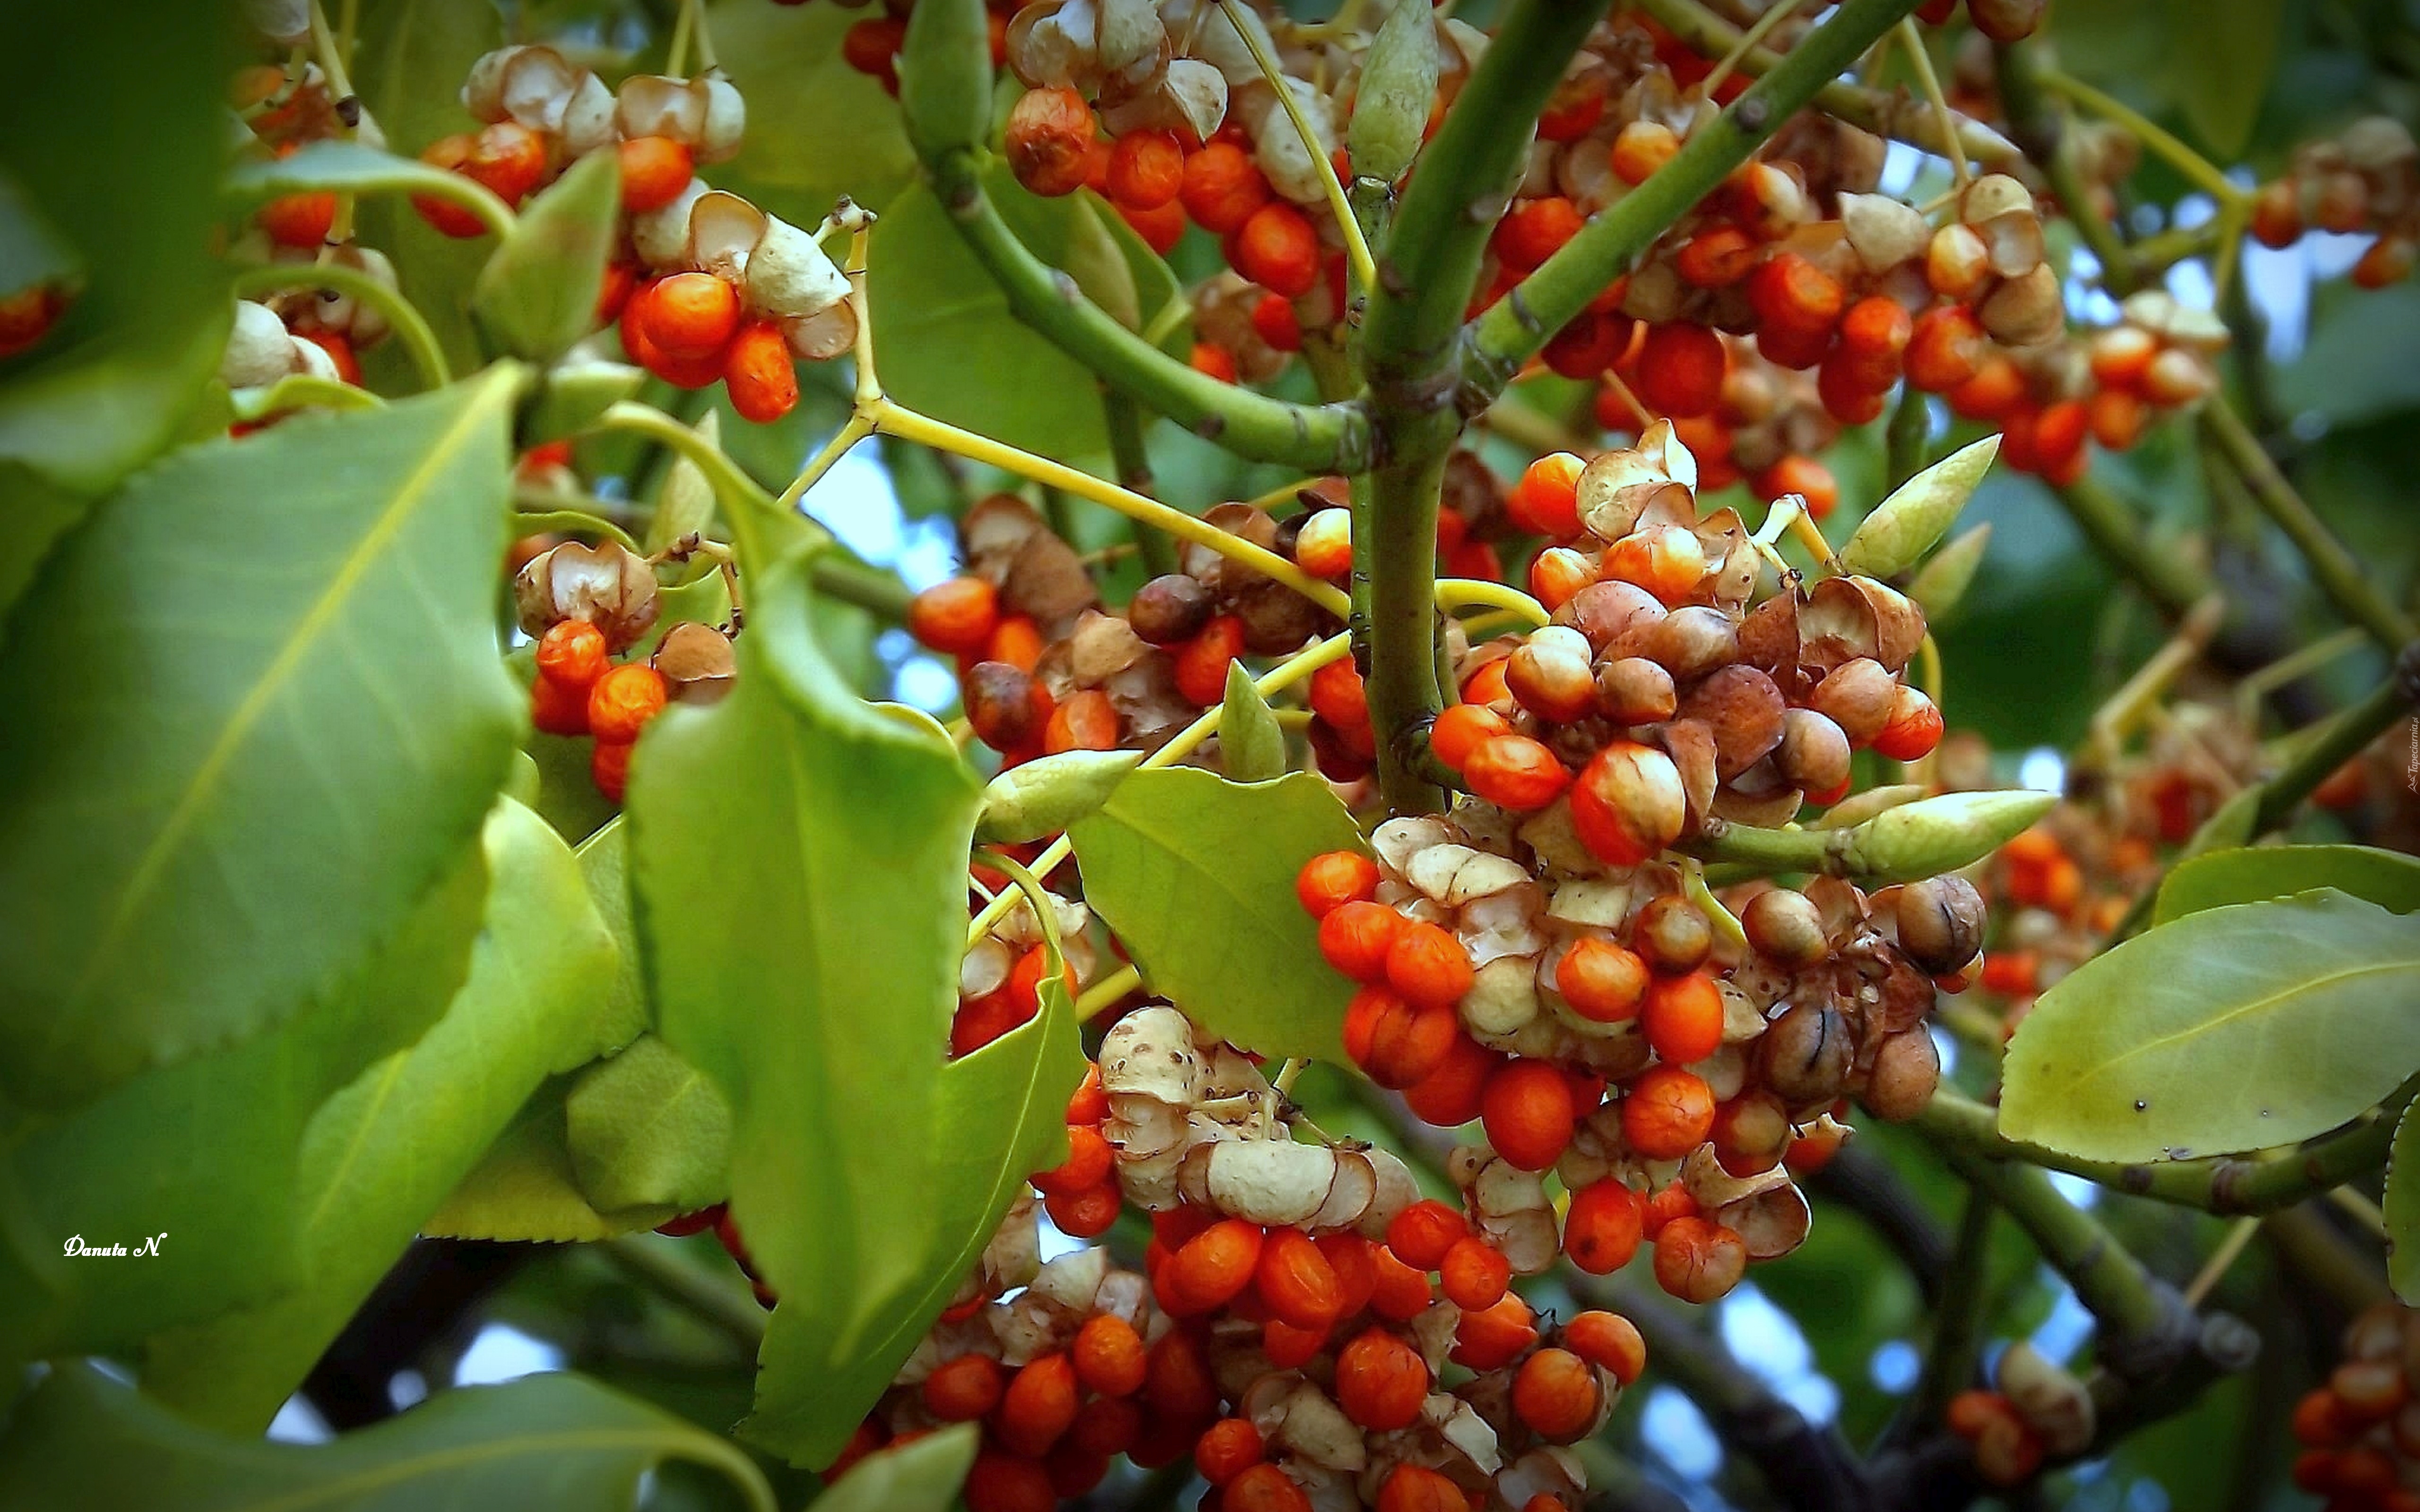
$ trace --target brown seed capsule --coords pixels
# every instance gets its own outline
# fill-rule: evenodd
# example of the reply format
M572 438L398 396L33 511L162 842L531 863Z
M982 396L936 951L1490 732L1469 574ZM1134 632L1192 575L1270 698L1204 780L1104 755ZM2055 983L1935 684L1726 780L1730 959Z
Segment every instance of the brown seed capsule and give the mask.
M1833 721L1854 747L1869 744L1888 721L1898 685L1891 675L1876 659L1862 657L1844 663L1823 678L1808 698L1808 706Z
M1672 611L1646 634L1639 652L1666 668L1677 681L1688 681L1730 664L1738 656L1737 627L1724 610L1707 606L1692 606Z
M1684 897L1669 893L1648 902L1632 923L1632 946L1658 974L1678 975L1689 972L1704 962L1712 948L1712 930L1703 913Z
M1512 655L1505 668L1507 686L1526 710L1555 723L1571 723L1594 712L1598 699L1588 643L1583 634L1573 627L1550 625L1539 631Z
M1246 647L1254 655L1274 656L1291 654L1321 631L1324 612L1315 603L1291 588L1268 579L1254 579L1239 586L1234 594L1235 613L1244 625Z
M1833 719L1811 709L1792 707L1784 713L1781 741L1774 752L1776 768L1790 784L1817 795L1832 795L1844 786L1850 776L1852 751L1846 735Z
M1042 741L1047 716L1045 699L1035 697L1039 687L1031 674L1011 663L985 660L970 670L965 680L964 703L969 722L978 738L995 749L1004 751L1034 747Z
M1831 951L1818 906L1804 894L1788 888L1776 887L1751 898L1740 917L1749 946L1761 956L1789 970L1802 969L1824 959Z
M604 635L610 649L618 652L637 641L655 623L659 608L654 571L644 559L609 540L594 548L573 541L555 546L526 563L516 577L514 591L520 626L535 639L564 619L582 619L596 625Z
M1783 735L1785 704L1771 676L1752 667L1731 664L1706 676L1679 703L1678 717L1704 721L1715 740L1717 778L1726 782L1736 778L1776 748Z
M730 640L714 627L696 622L686 622L671 626L649 661L666 681L671 701L695 704L709 704L721 699L731 688L736 671L736 659Z
M1849 1070L1853 1049L1850 1031L1845 1017L1830 1006L1802 1002L1775 1020L1758 1043L1763 1083L1795 1108L1830 1102L1838 1095Z
M1933 977L1947 976L1964 966L1981 949L1987 910L1975 886L1960 876L1948 875L1911 883L1898 889L1895 913L1900 949L1916 966Z
M1187 640L1199 634L1212 616L1215 602L1209 590L1197 579L1179 573L1153 579L1138 591L1128 608L1128 623L1138 637L1155 645L1165 646Z
M1606 717L1624 725L1656 723L1672 717L1678 705L1672 675L1657 663L1643 656L1628 656L1606 661L1596 670L1595 683L1597 709Z
M1890 1122L1906 1121L1923 1111L1938 1086L1941 1070L1937 1048L1927 1029L1918 1026L1886 1037L1880 1044L1860 1102L1876 1117Z
M1649 591L1628 582L1607 581L1591 584L1574 594L1554 614L1554 624L1572 625L1587 637L1596 655L1627 634L1660 622L1666 615L1665 608Z

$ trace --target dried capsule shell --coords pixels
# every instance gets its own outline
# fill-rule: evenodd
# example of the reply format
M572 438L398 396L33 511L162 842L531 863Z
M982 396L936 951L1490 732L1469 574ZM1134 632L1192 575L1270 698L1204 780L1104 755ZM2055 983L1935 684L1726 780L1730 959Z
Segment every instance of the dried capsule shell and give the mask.
M831 304L814 315L783 320L781 324L784 340L792 353L802 361L822 362L838 357L853 348L860 328L855 305L845 301Z
M1717 754L1714 733L1706 723L1694 719L1679 719L1667 722L1655 731L1652 738L1670 755L1681 779L1686 801L1689 825L1698 826L1713 811L1719 781L1716 769Z
M2030 346L2050 340L2065 329L2065 312L2057 275L2045 264L2038 264L2025 273L2004 281L1986 298L1977 314L1985 330L1994 338L2009 346Z
M1273 89L1258 82L1241 91L1237 101L1254 142L1254 159L1277 193L1298 205L1321 204L1325 197L1323 162L1336 151L1337 142L1333 107L1326 95L1305 79L1283 78L1318 147L1315 158Z
M1643 655L1666 668L1678 683L1690 681L1735 662L1738 657L1738 625L1723 610L1706 606L1690 606L1677 609L1651 626L1632 633L1636 644L1617 644L1615 649L1624 655Z
M561 130L564 156L573 158L613 145L618 139L615 126L616 103L613 91L593 72L583 70L566 106Z
M1151 1097L1171 1104L1186 1105L1195 1099L1200 1067L1190 1023L1174 1007L1152 1005L1126 1013L1107 1032L1098 1057L1104 1089L1113 1095L1126 1093Z
M1368 1155L1357 1151L1340 1150L1335 1153L1335 1167L1329 1189L1317 1211L1303 1226L1314 1232L1350 1227L1359 1222L1376 1193L1376 1175Z
M1715 1222L1740 1234L1752 1262L1780 1258L1803 1244L1811 1227L1811 1213L1805 1196L1785 1179L1780 1184L1747 1198L1713 1209L1711 1214Z
M1063 1254L1040 1267L1030 1284L1032 1294L1077 1315L1088 1315L1109 1266L1107 1250L1092 1245Z
M745 267L743 292L751 306L781 318L805 318L846 299L850 291L847 280L809 233L776 217L766 217L763 233Z
M692 267L737 285L747 276L753 255L768 230L769 217L744 197L720 190L705 193L692 204L687 223L687 262Z
M1555 723L1570 723L1587 717L1597 707L1597 687L1586 638L1575 628L1550 625L1515 651L1506 663L1506 682L1513 695L1529 712ZM1577 648L1548 639L1558 634L1567 637Z
M473 61L459 93L459 99L467 112L482 123L494 124L509 118L503 101L504 80L508 67L516 54L524 50L520 45L489 51Z
M616 126L625 140L659 135L695 149L702 142L708 102L707 91L688 80L640 74L625 78L617 93Z
M651 658L651 666L667 680L672 701L703 705L718 702L730 690L737 669L731 642L721 631L698 622L683 622L668 630Z
M635 642L655 622L659 608L654 573L644 560L608 540L594 548L568 541L549 549L524 565L515 580L515 598L521 628L535 638L565 619L582 619L596 625L605 635L609 647L617 652Z
M1886 725L1899 684L1878 660L1867 656L1841 662L1818 684L1808 699L1808 706L1837 723L1853 745L1868 745Z
M1475 1035L1498 1039L1519 1033L1538 1017L1542 1005L1537 986L1538 973L1535 964L1525 956L1503 956L1490 962L1476 972L1472 986L1455 1007L1463 1025Z
M528 46L514 50L503 68L498 102L507 116L535 131L555 134L562 130L566 111L584 70L576 69L558 52L547 46Z
M296 371L301 361L287 328L276 313L264 304L249 301L236 302L235 319L217 376L230 388L264 387Z
M1848 241L1869 272L1879 274L1924 255L1932 232L1919 210L1892 195L1846 193L1838 195L1838 211Z
M1799 601L1794 592L1783 592L1767 598L1747 614L1737 631L1740 659L1773 675L1788 693L1793 690L1798 682L1800 645L1797 618Z
M1673 676L1661 665L1646 657L1633 656L1608 660L1597 668L1594 682L1596 706L1599 713L1618 723L1631 725L1652 723L1672 717L1678 706Z
M1704 722L1713 735L1716 753L1715 771L1719 779L1730 782L1774 749L1783 740L1785 703L1772 678L1755 668L1733 664L1710 673L1680 701L1678 717Z
M2015 213L2034 214L2036 208L2033 194L2022 182L2008 175L1989 174L1978 177L1968 186L1959 202L1959 218L1963 224L1978 226L2005 215Z
M1295 1143L1286 1138L1227 1141L1213 1148L1207 1169L1207 1191L1212 1204L1218 1211L1265 1226L1301 1224L1319 1211L1335 1179L1336 1154L1324 1147Z
M660 270L684 266L689 253L690 214L695 206L709 191L704 180L693 177L677 196L659 209L630 216L629 223L633 249L649 268Z
M2096 1432L2097 1416L2091 1394L2081 1380L2045 1358L2029 1344L2020 1340L2003 1351L1995 1371L1996 1385L2021 1417L2042 1437L2044 1449L2056 1457L2078 1454L2089 1445Z
M1795 1108L1828 1103L1838 1096L1849 1072L1854 1048L1849 1023L1839 1011L1824 1004L1803 1001L1774 1020L1756 1048L1763 1084Z
M1637 630L1665 619L1667 609L1647 589L1624 581L1602 581L1582 588L1554 613L1554 624L1573 626L1589 640L1592 655L1602 654Z
M698 137L691 145L697 162L712 163L728 160L737 152L746 128L746 110L743 96L719 69L692 83L692 89L702 91L705 102Z
M286 338L290 344L297 372L300 376L333 383L342 382L342 377L332 354L318 343L299 336L289 335Z

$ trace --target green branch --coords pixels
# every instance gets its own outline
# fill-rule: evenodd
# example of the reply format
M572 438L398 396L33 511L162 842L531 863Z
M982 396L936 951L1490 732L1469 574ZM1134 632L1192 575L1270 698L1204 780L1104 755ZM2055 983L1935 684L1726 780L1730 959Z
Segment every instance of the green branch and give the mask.
M2165 618L2178 620L2216 588L2209 575L2172 551L2154 547L2148 539L2148 522L2107 487L2088 475L2051 489L2060 504L2099 552L2152 601Z
M2125 1194L2222 1214L2263 1214L2288 1208L2383 1166L2401 1110L2420 1089L2416 1079L2381 1104L2375 1117L2294 1149L2255 1156L2229 1156L2136 1164L2087 1160L2006 1138L1998 1132L1993 1110L1947 1090L1939 1091L1914 1125L1947 1154L1992 1165L2020 1164L2067 1172Z
M2395 672L2371 693L2307 737L2283 767L2260 785L2253 831L2255 837L2283 825L2319 785L2405 716L2420 699L2420 641L2406 646Z
M1808 104L1914 7L1914 0L1846 0L1830 17L1714 119L1695 130L1678 154L1638 187L1595 218L1514 290L1476 320L1466 340L1462 403L1468 413L1484 408L1544 345L1743 162L1792 115Z
M2121 298L2138 288L2141 279L2133 255L2110 224L2099 214L2074 161L2066 120L2039 83L2042 66L2037 43L2029 40L1999 45L1996 50L1996 80L2014 137L2030 160L2041 169L2049 187L2102 270L2101 284L2110 294Z
M1929 1425L1939 1419L1951 1397L1975 1383L1982 1339L1982 1328L1990 1270L1990 1239L1997 1208L1991 1196L1978 1188L1968 1191L1943 1290L1933 1315L1933 1331L1917 1383L1902 1420L1912 1427Z

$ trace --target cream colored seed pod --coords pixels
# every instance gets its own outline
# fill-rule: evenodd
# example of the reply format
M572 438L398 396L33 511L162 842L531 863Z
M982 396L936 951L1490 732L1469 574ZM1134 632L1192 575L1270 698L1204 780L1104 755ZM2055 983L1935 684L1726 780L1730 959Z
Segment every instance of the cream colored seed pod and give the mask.
M1932 233L1920 211L1892 195L1843 193L1838 196L1840 217L1849 244L1869 271L1877 275L1924 255Z
M483 123L493 124L510 118L502 101L505 70L516 55L525 50L517 45L489 51L477 58L471 67L459 93L460 101L468 113Z
M1148 1160L1175 1151L1179 1159L1187 1141L1187 1119L1184 1104L1140 1094L1112 1094L1109 1098L1111 1112L1100 1128L1104 1137L1122 1160Z
M298 370L301 359L284 321L268 305L241 300L236 304L236 317L219 370L219 378L232 389L266 386Z
M1103 1249L1088 1246L1059 1257L1041 1266L1030 1282L1031 1291L1054 1304L1078 1314L1089 1314L1100 1287L1109 1273L1109 1256Z
M1103 126L1114 138L1138 131L1168 130L1190 134L1196 140L1207 141L1224 122L1229 106L1229 87L1225 76L1216 68L1195 58L1174 58L1155 81L1127 100L1101 111Z
M296 374L331 382L342 382L342 377L332 355L317 343L299 336L287 336L292 347Z
M707 111L707 91L697 81L638 73L624 80L616 94L616 128L625 139L656 136L668 138L694 150L703 139Z
M1111 1094L1137 1094L1176 1104L1189 1104L1196 1097L1200 1064L1190 1023L1175 1008L1163 1004L1141 1007L1125 1015L1107 1032L1098 1056L1104 1089Z
M1267 1443L1329 1470L1349 1473L1360 1471L1368 1461L1365 1435L1318 1386L1296 1373L1273 1373L1255 1382L1239 1402L1239 1414L1249 1419Z
M1029 1191L1014 1203L979 1258L977 1272L995 1295L1032 1282L1041 1268L1037 1214L1039 1200Z
M1261 82L1242 90L1237 102L1254 143L1254 159L1279 194L1301 206L1324 202L1325 193L1321 161L1334 153L1337 140L1333 107L1326 96L1307 81L1289 76L1283 79L1317 145L1320 157L1314 157L1274 89Z
M564 619L584 619L603 631L610 649L619 652L636 641L655 623L659 607L654 573L644 560L608 540L594 548L568 541L549 549L524 565L515 581L516 603L521 628L535 639Z
M1206 1162L1206 1188L1212 1206L1221 1212L1264 1226L1298 1227L1319 1211L1336 1179L1337 1156L1333 1150L1283 1139L1225 1141L1212 1148Z
M583 71L566 103L561 126L562 145L566 157L578 157L616 144L616 100L612 90L592 71Z
M1483 1474L1494 1474L1502 1465L1498 1436L1495 1428L1468 1403L1449 1393L1432 1393L1422 1403L1422 1419L1446 1445L1467 1460Z
M1158 12L1170 36L1188 40L1187 54L1218 69L1232 88L1239 89L1263 79L1251 47L1217 0L1162 0ZM1250 8L1236 8L1242 23L1264 50L1274 55L1279 51L1262 18Z
M1490 962L1476 972L1472 986L1456 1007L1462 1022L1477 1035L1504 1036L1515 1034L1537 1017L1543 1006L1538 986L1541 971L1537 957L1503 956Z
M662 271L681 268L686 264L690 239L690 223L693 208L709 192L704 180L693 177L675 198L658 209L631 216L629 224L632 244L640 258L652 270Z
M2097 1414L2091 1394L2074 1375L2050 1361L2028 1344L2020 1340L2003 1352L1996 1366L1996 1383L2019 1415L2042 1437L2044 1450L2055 1457L2074 1456L2089 1446L2097 1431Z
M746 124L746 110L744 99L725 75L717 70L692 82L692 89L703 89L705 105L698 139L691 144L696 161L707 163L721 162L736 156L743 141Z
M551 47L531 46L516 50L503 68L499 101L505 116L535 131L554 135L561 133L568 109L585 70L577 69Z
M849 283L810 233L769 215L746 267L743 293L751 307L781 319L800 319L812 316L848 298Z

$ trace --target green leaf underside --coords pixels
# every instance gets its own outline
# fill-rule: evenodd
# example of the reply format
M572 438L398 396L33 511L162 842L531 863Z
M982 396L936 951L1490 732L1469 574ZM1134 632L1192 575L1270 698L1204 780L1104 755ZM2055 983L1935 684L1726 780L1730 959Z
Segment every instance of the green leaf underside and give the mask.
M501 353L540 363L552 361L593 330L604 269L617 238L621 191L618 155L601 150L587 154L527 205L511 236L499 245L474 284L472 316Z
M15 721L0 755L0 949L14 978L0 1026L0 1086L29 1105L69 1106L148 1066L168 1064L273 1026L346 971L392 931L473 833L505 769L522 702L497 663L492 625L493 567L503 545L511 371L374 412L299 417L261 436L193 447L133 481L70 540L23 605L0 687Z
M17 1248L0 1241L0 1357L127 1349L151 1333L257 1303L302 1281L298 1154L309 1121L324 1102L373 1061L416 1041L462 984L487 892L487 866L478 846L467 845L446 876L350 980L274 1030L240 1044L135 1077L54 1122L32 1118L0 1165L16 1195L5 1230L23 1241ZM132 1265L65 1257L62 1242L72 1234L100 1248L166 1234L158 1256Z
M397 1418L315 1446L228 1438L194 1425L83 1362L61 1365L18 1409L8 1432L0 1438L0 1504L14 1506L175 1507L180 1512L422 1512L430 1507L597 1508L633 1505L645 1473L670 1458L708 1466L742 1493L752 1512L772 1512L775 1503L761 1474L744 1456L712 1434L574 1374L544 1373L503 1385L449 1390Z
M498 803L483 832L491 887L468 980L441 1020L411 1048L385 1058L329 1101L311 1120L301 1154L307 1286L268 1305L154 1338L146 1360L145 1388L199 1421L239 1431L262 1428L418 1229L475 1166L547 1075L575 1067L592 1055L597 1002L612 976L613 947L567 847L534 813L508 800Z
M590 1242L654 1227L680 1211L663 1206L602 1211L581 1188L574 1172L566 1128L565 1101L572 1080L564 1076L543 1084L474 1166L419 1227L424 1236L514 1242Z
M606 1210L655 1206L692 1211L727 1196L732 1113L711 1079L655 1036L644 1036L614 1057L582 1070L565 1099L569 1153L580 1190L594 1203Z
M734 692L709 709L670 708L634 753L627 817L635 915L659 1032L671 1047L713 1078L733 1108L731 1199L755 1264L784 1303L805 1352L764 1355L756 1405L773 1438L800 1442L824 1379L861 1353L868 1331L914 1290L939 1234L929 1149L901 1131L931 1129L963 943L964 873L979 788L944 735L868 707L841 681L814 638L807 549L794 540L788 555L757 569Z
M2420 1304L2420 1120L2415 1120L2412 1105L2407 1105L2398 1122L2390 1151L2381 1203L2386 1224L2388 1280L2397 1297L2409 1304Z
M2293 1143L2338 1126L2379 1100L2420 1068L2420 915L2402 916L2324 887L2285 900L2213 906L2149 932L2091 961L2042 995L2009 1046L1999 1125L2009 1136L2092 1160L2149 1161L2263 1149Z
M809 1464L827 1464L845 1445L849 1436L965 1280L1032 1175L1066 1160L1065 1106L1088 1068L1078 1024L1063 980L1051 976L1041 983L1042 1005L1034 1019L941 1070L929 1187L930 1204L942 1217L942 1228L918 1273L917 1286L869 1332L867 1344L780 1417L768 1403L751 1427L751 1437ZM770 1318L762 1357L768 1375L811 1358L816 1350L784 1303Z
M825 1512L945 1512L956 1504L980 1443L978 1430L973 1424L958 1424L865 1457L814 1504Z
M2209 907L2284 897L2321 887L2332 887L2399 914L2420 910L2420 859L2395 852L2356 845L2240 847L2191 858L2175 867L2162 884L2153 918L2161 925Z
M1317 778L1300 773L1260 784L1234 784L1196 768L1140 770L1120 786L1101 812L1070 830L1091 904L1125 944L1148 984L1212 1033L1262 1055L1309 1057L1343 1064L1341 1027L1353 985L1328 965L1317 949L1316 926L1296 903L1293 882L1304 862L1319 853L1362 847L1361 836L1342 805Z

